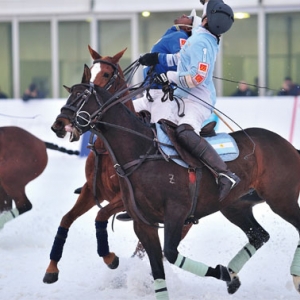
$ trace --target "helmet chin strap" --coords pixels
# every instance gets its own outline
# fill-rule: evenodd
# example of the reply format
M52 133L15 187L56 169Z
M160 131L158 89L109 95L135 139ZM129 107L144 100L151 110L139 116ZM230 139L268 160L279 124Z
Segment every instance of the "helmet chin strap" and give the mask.
M207 1L204 5L203 9L202 18L207 14L207 7L208 3Z
M193 28L193 25L181 24L176 24L174 25L179 31L180 28L178 27L182 26L186 27Z

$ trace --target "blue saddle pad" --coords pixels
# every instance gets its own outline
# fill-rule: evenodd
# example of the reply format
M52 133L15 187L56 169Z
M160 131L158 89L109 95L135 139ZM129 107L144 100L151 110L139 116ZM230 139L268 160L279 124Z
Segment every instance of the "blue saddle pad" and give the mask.
M233 160L237 158L239 154L239 150L235 141L229 134L225 133L217 133L217 136L207 137L205 138L212 146L220 156L225 162ZM158 141L164 144L172 145L171 141L162 129L160 124L156 123L157 135ZM168 156L175 156L179 154L174 147L170 147L162 145L160 145L163 152ZM189 167L184 161L180 159L172 159L173 161L180 165L184 167Z

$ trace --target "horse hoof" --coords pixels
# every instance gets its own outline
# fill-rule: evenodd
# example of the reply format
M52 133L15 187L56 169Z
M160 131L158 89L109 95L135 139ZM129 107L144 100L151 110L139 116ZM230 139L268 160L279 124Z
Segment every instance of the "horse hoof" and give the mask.
M115 257L111 264L108 264L108 267L111 269L116 269L119 265L119 260L118 256L115 256Z
M232 281L231 280L231 278L228 268L221 265L217 265L216 268L217 269L219 269L220 274L220 278L218 279L228 282Z
M293 282L296 290L300 293L300 276L293 275Z
M58 272L56 273L46 273L43 279L43 282L49 284L53 283L57 281L58 281Z
M227 290L229 294L233 294L238 290L241 285L241 283L238 276L234 273L235 274L231 274L231 281L229 281L225 284L227 284Z

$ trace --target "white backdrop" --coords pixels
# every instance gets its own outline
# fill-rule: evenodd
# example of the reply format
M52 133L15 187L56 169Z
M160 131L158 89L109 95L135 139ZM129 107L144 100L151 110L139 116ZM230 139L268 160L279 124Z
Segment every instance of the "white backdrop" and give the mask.
M277 133L292 143L296 148L300 149L300 97L263 97L239 98L225 97L223 98L218 98L216 108L229 117L242 128L253 127L260 127L268 129ZM23 128L45 141L54 143L69 149L80 150L80 143L69 143L68 138L60 139L52 132L51 127L61 108L65 103L66 99L45 99L41 100L30 100L28 103L21 100L0 100L0 126L10 126L15 125ZM224 120L230 127L220 120L217 131L222 132L230 132L231 128L236 131L240 128L228 119L221 115Z

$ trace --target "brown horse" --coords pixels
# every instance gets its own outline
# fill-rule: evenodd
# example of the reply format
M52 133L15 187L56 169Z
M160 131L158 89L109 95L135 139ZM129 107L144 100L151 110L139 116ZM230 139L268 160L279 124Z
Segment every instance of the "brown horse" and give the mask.
M70 211L65 214L61 220L52 248L50 255L50 262L47 268L43 281L46 283L52 283L57 281L59 272L58 263L62 256L63 248L69 229L75 220L97 204L100 205L105 199L110 203L101 208L97 214L95 222L97 233L98 254L111 269L118 268L118 258L114 253L109 251L106 228L109 218L113 215L124 210L124 206L121 197L119 182L114 167L101 139L97 138L87 159L85 169L86 181L75 204ZM121 51L113 56L107 56L103 57L89 46L89 52L94 61L91 70L93 77L91 80L93 84L104 88L113 93L126 87L123 73L119 65L119 61L126 50ZM66 133L64 120L57 120L53 127L53 129L59 137L64 137ZM135 111L131 102L130 100L125 104L131 111Z
M25 186L31 181L38 177L45 170L48 160L48 158L46 149L51 149L72 154L80 154L77 152L61 148L56 145L43 141L21 128L12 126L0 127L0 212L0 229L2 229L5 223L32 209L32 205L27 197L25 191ZM13 201L15 204L15 208L12 208Z
M50 254L50 261L43 279L44 283L53 283L57 281L59 272L58 263L62 256L64 244L69 230L74 221L97 204L100 205L106 199L109 203L98 211L95 221L97 233L97 246L99 256L103 258L108 267L113 269L118 267L118 258L114 253L109 251L106 228L108 221L111 216L124 210L118 178L114 167L106 149L101 139L97 138L87 159L85 168L86 182L83 186L75 204L70 211L65 214L62 218ZM93 76L91 80L93 84L102 87L112 93L122 90L126 85L123 73L119 65L119 61L123 55L126 49L123 50L113 56L107 56L103 57L89 46L89 52L94 61L93 65L90 69ZM64 119L58 119L52 127L52 128L60 138L66 135L65 127L67 124ZM144 256L144 249L139 241L134 254L140 257ZM184 238L192 224L187 224L183 230L182 237ZM131 100L124 104L134 113L134 108Z
M214 176L206 167L202 167L196 159L190 159L190 166L203 172L196 204L191 202L189 188L189 170L171 161L167 161L164 157L152 159L158 153L157 140L152 127L142 122L122 104L127 98L112 97L106 90L90 84L91 73L89 68L85 67L82 82L69 89L70 95L58 118L67 119L72 133L70 141L77 141L81 134L89 130L100 136L108 150L118 173L125 207L134 220L134 230L144 247L149 257L157 299L168 299L168 295L162 258L162 252L156 223L164 223L164 254L169 262L187 271L203 277L211 277L226 281L229 293L235 292L240 284L237 274L258 249L268 241L269 235L256 220L253 215L252 208L256 203L239 199L250 190L255 189L260 197L264 199L274 212L291 224L300 232L300 212L298 201L300 186L300 152L284 139L275 133L261 128L250 128L232 133L231 136L236 140L240 153L237 159L228 163L230 169L238 175L242 180L220 204L218 200L218 191ZM184 256L178 252L182 229L191 212L196 220L220 210L229 221L243 230L249 241L226 266L219 265L213 268ZM300 292L300 245L295 252L291 267L295 288ZM83 120L78 117L84 112L90 115L90 119ZM165 125L165 130L172 132L171 125Z

